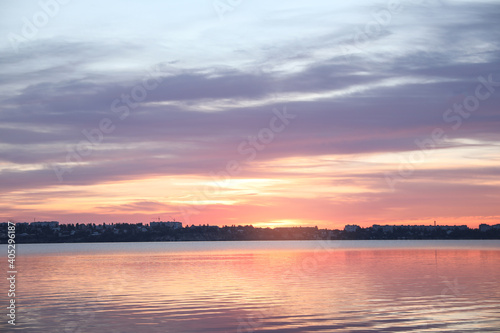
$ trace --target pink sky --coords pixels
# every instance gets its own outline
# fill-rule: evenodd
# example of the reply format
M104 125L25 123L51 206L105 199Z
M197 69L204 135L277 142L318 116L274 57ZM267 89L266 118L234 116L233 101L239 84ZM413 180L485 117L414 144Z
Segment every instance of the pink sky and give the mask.
M481 223L500 224L500 76L498 4L492 1L402 2L396 8L369 1L343 4L326 1L271 3L256 1L242 3L224 14L208 6L193 6L176 2L157 2L153 10L140 3L106 2L72 3L61 7L36 33L28 34L22 22L43 9L37 4L12 4L5 8L0 25L7 37L0 42L0 65L2 69L0 103L0 220L57 220L63 223L133 223L175 219L187 224L278 226L317 226L323 228L343 228L344 224L440 224L477 226Z

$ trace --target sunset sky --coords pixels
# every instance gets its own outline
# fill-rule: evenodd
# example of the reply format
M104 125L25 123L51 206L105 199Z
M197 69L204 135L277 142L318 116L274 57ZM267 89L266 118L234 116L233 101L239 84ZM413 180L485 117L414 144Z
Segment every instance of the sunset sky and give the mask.
M62 223L149 222L158 218L197 225L312 226L341 229L346 224L461 224L500 223L500 1L324 1L204 0L174 1L40 1L3 1L0 11L0 221L58 220Z

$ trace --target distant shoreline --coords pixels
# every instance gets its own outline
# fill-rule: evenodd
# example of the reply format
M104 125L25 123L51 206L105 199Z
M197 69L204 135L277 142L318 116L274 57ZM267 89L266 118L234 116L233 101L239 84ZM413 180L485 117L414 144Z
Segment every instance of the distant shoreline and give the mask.
M149 225L137 224L60 224L56 221L50 222L16 223L0 223L0 244L7 244L10 238L15 237L15 244L68 243L163 242L234 241L335 240L485 240L500 239L500 225L491 226L482 224L480 228L474 229L463 226L385 226L374 225L371 227L363 228L356 225L346 225L344 230L332 229L320 229L316 227L267 228L257 228L250 225L244 226L226 226L222 227L205 225L183 227L181 222L153 222Z

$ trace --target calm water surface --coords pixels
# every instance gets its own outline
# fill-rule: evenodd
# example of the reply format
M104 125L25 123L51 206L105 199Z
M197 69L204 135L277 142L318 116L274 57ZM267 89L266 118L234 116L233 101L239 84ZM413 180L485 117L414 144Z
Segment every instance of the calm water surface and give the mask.
M0 324L0 331L47 332L333 332L500 332L500 241L276 241L269 242L116 243L110 244L59 244L19 245L17 256L18 277L16 291L18 307L16 329L7 323L6 309ZM6 245L1 245L0 250L4 254L0 269L7 272ZM2 281L1 304L7 305L7 283Z

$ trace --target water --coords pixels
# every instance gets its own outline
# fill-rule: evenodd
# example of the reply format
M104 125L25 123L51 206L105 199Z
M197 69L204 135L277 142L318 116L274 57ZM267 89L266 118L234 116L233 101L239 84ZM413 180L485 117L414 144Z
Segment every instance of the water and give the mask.
M17 326L8 325L5 314L0 325L0 331L47 332L328 332L500 332L500 241L276 241L267 242L120 243L106 244L59 244L19 245L17 256ZM7 305L6 291L0 293L1 304ZM0 268L7 272L6 254ZM9 289L3 280L0 285L1 291ZM6 245L1 245L0 252L7 253Z

